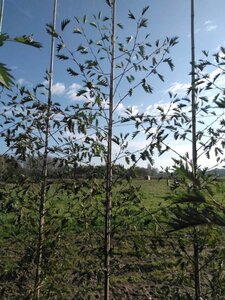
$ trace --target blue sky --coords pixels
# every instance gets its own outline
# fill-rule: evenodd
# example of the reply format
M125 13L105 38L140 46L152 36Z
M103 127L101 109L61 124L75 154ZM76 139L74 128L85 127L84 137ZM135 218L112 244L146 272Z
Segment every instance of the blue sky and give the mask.
M150 4L150 8L146 16L149 20L149 24L150 40L162 39L166 37L179 36L179 44L175 46L171 53L175 66L175 70L171 73L168 68L161 71L165 77L165 82L163 83L158 79L153 78L152 83L154 90L154 94L150 96L146 94L142 93L126 102L125 106L129 105L140 111L144 111L151 108L158 103L168 103L167 91L170 90L174 92L182 93L187 86L190 80L188 75L190 71L190 1L186 0L128 0L117 0L117 13L118 21L124 24L125 34L131 31L126 19L129 8L134 13L140 12L143 7ZM7 33L12 37L25 34L34 34L34 39L42 43L43 49L35 49L31 47L10 43L1 48L1 60L11 68L14 76L19 83L30 85L39 83L43 81L44 74L49 65L50 37L46 32L45 25L51 22L52 18L53 0L22 0L18 1L12 0L5 0L5 7L2 31ZM207 50L211 53L214 53L220 45L224 45L225 41L225 20L224 16L225 6L225 0L196 0L196 20L195 24L196 38L196 58L202 58L201 50ZM84 0L80 1L68 0L58 0L57 27L64 18L72 18L75 16L92 15L100 11L107 12L107 7L104 0ZM65 101L69 104L77 100L73 95L72 85L81 84L66 75L65 68L62 62L55 60L54 85L54 95L57 101ZM169 156L167 155L156 162L158 167L169 164ZM181 154L187 146L183 145L176 145ZM144 142L140 140L132 144L134 148ZM75 45L76 41L71 40L71 45ZM72 39L68 34L67 38Z

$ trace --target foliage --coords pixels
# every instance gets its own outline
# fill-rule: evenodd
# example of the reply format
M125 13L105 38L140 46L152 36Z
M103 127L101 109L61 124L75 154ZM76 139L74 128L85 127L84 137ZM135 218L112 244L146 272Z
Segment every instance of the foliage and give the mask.
M32 35L29 36L25 35L12 38L7 34L3 33L1 33L0 36L0 47L5 46L3 45L7 42L13 42L20 43L31 46L36 48L40 48L43 46L38 42L34 41ZM9 89L12 85L13 83L13 79L14 79L10 72L11 70L7 68L6 64L0 63L0 85Z

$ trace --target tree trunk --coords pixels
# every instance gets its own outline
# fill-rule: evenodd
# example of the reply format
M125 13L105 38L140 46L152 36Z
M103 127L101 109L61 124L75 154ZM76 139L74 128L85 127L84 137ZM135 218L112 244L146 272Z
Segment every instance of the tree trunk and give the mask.
M40 194L39 217L39 222L38 243L37 248L36 269L35 280L34 291L34 295L33 299L38 300L40 299L40 295L42 278L42 266L43 248L44 240L45 214L46 192L47 185L48 167L47 160L48 162L48 149L49 145L50 127L50 114L52 102L52 95L53 73L54 51L55 38L52 34L51 43L50 65L49 78L49 84L47 108L46 121L46 127L45 140L43 160L42 170L41 187ZM54 0L53 24L54 30L56 25L56 20L57 0Z
M194 5L194 0L191 0L191 67L191 75L192 87L191 94L192 102L191 100L192 106L192 162L193 184L193 188L198 190L197 179L197 148L196 125L196 86L195 79L196 81L195 74L195 39L194 14L195 10ZM199 234L198 232L198 228L196 227L193 234L194 236L193 242L194 262L194 269L195 291L195 299L200 300L201 296L200 270L199 259L199 242L198 238Z
M115 53L115 23L116 15L115 17L116 5L116 0L111 1L112 20L112 24L111 47L111 66L110 75L109 98L109 109L108 132L107 151L106 172L106 192L105 215L105 266L104 264L105 271L104 298L106 300L110 299L109 293L110 289L110 266L111 244L111 220L112 198L112 137L113 115L114 91L114 85Z

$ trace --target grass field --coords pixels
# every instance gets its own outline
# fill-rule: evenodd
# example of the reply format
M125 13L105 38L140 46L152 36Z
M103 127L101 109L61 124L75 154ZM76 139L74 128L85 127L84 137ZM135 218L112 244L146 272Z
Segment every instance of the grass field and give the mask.
M169 219L169 215L165 213L165 208L169 207L170 201L164 199L169 195L178 193L170 190L166 180L133 180L129 184L124 181L119 183L114 192L112 224L111 283L112 299L183 299L194 299L193 262L193 228L177 231L170 231L166 223ZM46 209L45 239L43 268L44 272L42 299L102 299L103 287L104 209L104 189L101 181L95 181L94 185L90 182L83 182L81 189L77 183L72 182L56 183L49 185ZM39 187L37 183L31 184L27 182L22 185L14 184L2 184L1 188L0 239L0 299L30 299L33 286L35 268L36 242L38 230L38 199ZM204 299L224 300L225 290L225 276L223 266L225 255L224 227L209 224L200 228L199 242L201 255L201 283ZM216 200L221 203L224 193L224 185L222 181L218 186L213 186Z

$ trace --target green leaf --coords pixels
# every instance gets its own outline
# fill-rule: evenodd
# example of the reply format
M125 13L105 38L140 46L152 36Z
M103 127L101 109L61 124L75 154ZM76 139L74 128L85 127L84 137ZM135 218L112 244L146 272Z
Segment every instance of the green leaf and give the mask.
M158 73L157 74L160 79L160 80L164 82L164 78L163 75L162 75Z
M73 31L73 33L82 34L82 33L80 28L75 28Z
M83 22L84 24L87 23L87 18L86 14L83 18Z
M133 92L133 89L131 87L128 92L128 95L131 96L132 96Z
M152 64L154 67L157 63L156 58L154 56L152 59Z
M134 163L136 161L136 157L135 154L133 154L131 155L131 159Z
M84 51L86 48L81 44L77 47L77 51Z
M135 20L135 17L131 11L129 10L128 14L128 18Z
M8 40L9 38L10 37L6 34L0 34L0 47L3 46L4 42Z
M56 56L61 60L67 60L70 58L68 56L61 54L57 54Z
M169 40L169 46L173 46L177 44L178 42L178 37L176 36L172 38Z
M126 76L126 78L128 81L130 83L135 80L134 76L132 75L128 76Z
M145 80L143 80L143 82L142 86L145 92L150 93L154 92L153 91L152 87L148 84L147 84Z
M90 21L90 25L94 27L97 27L96 22L92 21L91 23Z
M65 28L70 22L70 20L68 19L64 19L61 23L61 30L63 31Z
M88 92L86 90L82 90L82 89L78 91L77 94L78 97Z
M138 28L145 27L145 29L148 25L148 20L144 18L142 20L141 18L140 24L139 22Z
M123 25L120 23L117 24L117 25L120 29L124 29Z
M29 97L24 97L21 101L22 104L24 104L33 100L32 97L28 96Z
M23 36L19 36L15 38L14 37L14 41L16 41L16 42L31 46L36 48L40 48L42 47L41 43L37 42L33 40L33 36L32 35L28 36L24 35Z
M100 10L98 14L98 19L101 20L102 14L102 12Z
M170 68L172 72L174 69L174 65L171 58L167 58L162 61L165 62L166 62Z
M12 75L10 73L11 70L7 68L5 64L0 63L0 85L5 87L9 89L12 85L13 83L13 79L14 79Z
M47 33L54 37L58 38L58 34L55 30L52 24L48 24L47 23L46 28Z
M202 52L207 58L209 53L209 52L204 50Z
M125 160L128 165L130 164L130 160L129 157L125 157Z
M133 40L133 36L130 36L126 38L126 42L129 43Z
M71 68L69 67L68 69L67 67L67 72L72 76L77 76L80 74L76 72Z
M218 100L220 101L215 101L215 102L219 108L225 108L225 100Z
M142 13L142 17L144 15L149 8L149 6L147 6L143 8Z
M106 0L106 4L110 7L111 7L111 3L110 0Z
M89 52L88 51L86 47L81 44L80 44L77 49L77 52L78 50L81 54L85 54Z
M57 44L57 52L59 52L64 48L64 44L60 43L61 44Z

